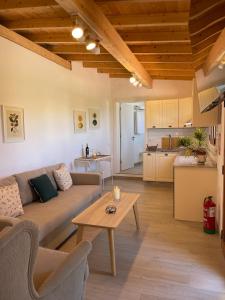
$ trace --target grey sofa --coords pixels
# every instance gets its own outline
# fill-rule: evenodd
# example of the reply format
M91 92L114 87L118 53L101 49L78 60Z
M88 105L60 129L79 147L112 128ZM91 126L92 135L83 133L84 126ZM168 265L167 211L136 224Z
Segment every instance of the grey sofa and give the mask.
M29 221L23 221L16 218L12 218L0 217L0 300L7 300L79 300L83 299L85 284L88 275L87 256L91 249L90 243L86 241L80 243L70 254L58 251L38 247L39 242L38 237L38 227Z
M74 217L90 205L102 194L102 182L100 174L92 173L71 173L73 184L69 190L63 191L59 191L59 195L45 203L41 203L37 201L37 196L34 192L29 183L29 179L39 176L43 174L47 173L54 186L57 187L53 175L53 171L61 165L61 164L51 166L14 175L5 179L0 182L0 185L10 184L12 182L17 181L24 210L24 215L18 217L22 220L28 220L33 222L38 226L39 232L39 241L40 245L46 247L54 249L64 241L76 228L71 221L73 217Z

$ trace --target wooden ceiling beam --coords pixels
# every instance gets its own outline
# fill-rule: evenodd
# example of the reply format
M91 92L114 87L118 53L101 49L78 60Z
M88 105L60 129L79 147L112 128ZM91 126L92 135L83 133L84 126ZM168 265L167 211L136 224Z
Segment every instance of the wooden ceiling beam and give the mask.
M79 43L69 44L68 45L61 43L57 43L51 44L51 43L49 44L44 44L46 49L53 52L53 53L60 54L88 54L92 54L90 51L86 50L86 48L84 44L77 44ZM108 52L102 47L100 47L100 50L101 54L108 54L109 56L109 52Z
M71 63L68 61L51 52L44 48L36 44L22 36L16 33L1 25L0 26L0 36L9 40L33 52L63 67L71 70Z
M41 29L48 29L67 28L72 28L73 26L72 19L70 18L31 18L27 19L21 19L10 21L3 21L3 25L10 29L19 31L22 30L29 30L36 29L34 30Z
M113 26L118 29L125 28L133 27L133 26L137 27L148 26L158 26L163 27L161 26L178 25L187 25L188 23L188 19L189 13L187 12L182 12L178 13L171 13L139 14L131 15L127 14L117 15L108 15L107 17Z
M143 27L156 27L156 31L158 27L165 27L165 31L168 26L181 26L188 25L188 18L186 17L187 13L176 13L172 14L164 14L156 15L158 14L150 15L126 15L108 16L108 20L117 20L116 24L113 24L115 22L111 22L114 26L115 28L120 29ZM55 28L72 28L73 24L71 18L61 17L63 18L38 18L20 19L9 21L2 22L4 23L2 24L10 29L17 30L37 29L50 28L48 29ZM185 22L182 16L185 16L186 20ZM164 21L160 22L162 17Z
M219 63L224 56L225 58L225 28L224 28L219 37L212 48L208 56L204 65L204 71L205 75L208 75Z
M176 75L172 76L166 75L152 75L152 78L155 80L181 80L186 81L186 80L190 81L193 80L194 76L195 75L188 76L190 75L182 75L180 76Z
M169 63L183 64L184 63L191 63L192 61L192 55L156 55L158 54L151 55L147 55L143 54L143 55L138 54L136 55L139 61L145 66L145 64L152 63L162 64ZM65 59L72 61L76 61L95 62L117 62L114 57L113 57L109 54L101 54L97 55L93 54L76 54L70 51L70 54L65 54L65 52L61 51L56 51L59 55ZM54 47L50 50L54 49L57 46L53 46ZM63 46L58 46L59 47L65 47Z
M126 74L130 75L130 72L123 68L118 69L108 68L97 68L97 72L100 73L106 73L121 74Z
M117 62L83 62L83 66L86 68L105 68L116 69L120 69L124 67L119 63Z
M146 70L189 70L189 71L193 70L193 68L192 63L142 63ZM116 69L120 69L123 67L117 62L83 62L83 66L88 68L92 68L109 69L107 68Z
M194 70L151 70L150 72L151 76L188 76L193 77L194 75Z
M172 76L160 75L154 76L153 74L152 78L155 80L192 80L193 78L193 76ZM109 77L112 78L128 78L131 76L128 74L111 74L110 72Z
M136 56L140 62L145 63L167 63L172 62L181 63L188 62L192 62L192 55L190 54L184 54L180 53L182 54L136 54Z
M175 44L165 44L145 45L131 45L129 46L132 52L136 54L180 54L192 54L192 50L190 44L185 45L183 44L177 44L173 43Z
M130 45L139 44L151 44L158 43L156 44L165 43L189 43L190 41L189 32L140 32L134 33L127 32L120 34L122 38L126 43ZM36 33L24 33L25 36L34 42L43 44L44 43L71 43L73 44L78 43L72 36L70 32L64 32L56 33L58 32L50 33L46 33L40 32Z
M29 8L37 8L49 6L58 6L54 0L3 0L1 1L0 2L0 10L18 9Z
M89 0L88 2L84 0L55 0L70 16L77 12L84 21L96 34L100 40L101 45L127 69L131 73L135 73L140 80L141 80L146 87L152 87L152 82L151 78L144 68L123 40L99 7L93 0Z
M190 42L190 37L188 32L186 31L181 31L183 32L178 31L174 32L167 31L157 32L157 30L153 32L121 32L120 34L123 39L126 43L130 45L135 44L143 44L164 43L185 43Z

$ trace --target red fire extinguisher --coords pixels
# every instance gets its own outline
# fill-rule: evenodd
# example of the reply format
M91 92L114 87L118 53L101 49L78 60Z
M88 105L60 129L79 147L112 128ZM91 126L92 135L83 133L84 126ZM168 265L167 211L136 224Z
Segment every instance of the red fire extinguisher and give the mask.
M216 232L216 224L215 220L216 206L211 196L204 198L203 209L203 226L204 232L208 233L209 234L215 234Z

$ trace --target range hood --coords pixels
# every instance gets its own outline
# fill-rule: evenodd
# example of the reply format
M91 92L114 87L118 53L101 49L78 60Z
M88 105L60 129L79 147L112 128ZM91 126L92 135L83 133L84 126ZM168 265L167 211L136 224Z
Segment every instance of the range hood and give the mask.
M223 85L224 86L214 87L210 88L202 91L198 93L198 96L200 108L200 112L202 113L207 112L211 110L223 102L225 99L224 100L225 95L224 88L225 86Z

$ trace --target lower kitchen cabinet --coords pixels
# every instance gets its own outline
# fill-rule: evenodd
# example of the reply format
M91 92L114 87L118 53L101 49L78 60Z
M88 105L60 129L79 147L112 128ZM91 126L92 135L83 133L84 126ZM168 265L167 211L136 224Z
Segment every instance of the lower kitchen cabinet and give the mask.
M143 180L146 181L154 181L169 182L173 182L173 166L174 160L177 154L178 153L164 152L151 152L149 153L144 153L143 158Z
M144 153L143 156L143 180L148 181L155 181L155 169L156 159L156 155L153 151L153 153Z
M177 154L173 153L156 153L156 181L171 182L173 182L173 166L174 160Z

